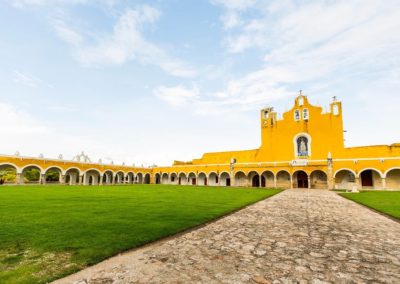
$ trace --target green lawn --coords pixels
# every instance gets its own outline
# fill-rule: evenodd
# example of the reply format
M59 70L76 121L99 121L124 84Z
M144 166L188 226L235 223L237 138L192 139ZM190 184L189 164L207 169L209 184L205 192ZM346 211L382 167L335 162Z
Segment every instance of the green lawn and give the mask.
M339 193L343 196L358 203L365 205L371 208L391 216L400 219L400 191L363 191L359 193Z
M279 192L279 190L265 190L207 187L148 185L135 185L131 186L88 187L70 186L30 186L0 187L0 283L45 283L83 268L88 265L96 263L120 252L130 249L203 223Z

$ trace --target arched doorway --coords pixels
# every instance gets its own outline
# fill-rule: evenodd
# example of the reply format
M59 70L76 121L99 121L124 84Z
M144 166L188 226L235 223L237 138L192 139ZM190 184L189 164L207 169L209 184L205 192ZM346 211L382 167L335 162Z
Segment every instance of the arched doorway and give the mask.
M316 170L311 173L310 178L311 184L311 188L316 189L327 189L328 187L328 182L327 175L324 171L318 170Z
M71 168L67 170L65 174L65 184L69 185L73 185L80 184L80 171L76 168Z
M178 179L178 184L181 185L187 185L187 177L185 173L180 173Z
M84 175L84 185L98 185L100 181L100 172L94 169L93 169L86 171Z
M249 184L253 187L260 187L260 176L257 172L253 171L252 171L250 172L249 172L248 176Z
M301 170L300 171L296 171L293 175L293 179L294 185L292 185L296 188L309 188L308 177L307 173Z
M208 178L208 182L210 186L217 186L219 182L219 178L217 174L213 172L210 172Z
M231 186L231 179L229 174L225 172L221 173L219 180L220 178L220 185L223 186Z
M138 184L142 184L143 182L143 174L142 173L138 173L136 176L136 183Z
M398 169L393 169L389 170L386 174L386 188L391 189L400 189L400 168Z
M178 183L178 177L176 173L171 173L170 176L170 184L172 184L177 185Z
M150 184L150 175L148 172L146 175L145 173L144 180L144 184Z
M120 171L116 173L114 180L114 184L123 184L124 180L124 173L121 171Z
M114 175L112 171L108 170L104 172L102 181L103 185L108 185L113 183L113 177Z
M155 184L160 184L161 182L161 177L159 173L156 173L155 176Z
M334 177L335 179L335 188L338 189L352 190L357 186L356 183L356 177L354 172L348 169L341 169L336 172Z
M242 187L248 186L247 185L247 178L244 172L240 171L238 171L235 175L235 186Z
M192 172L190 174L189 172L188 179L188 184L191 185L196 185L197 183L197 181L196 174Z
M283 171L279 171L276 176L277 186L279 188L288 189L286 188L291 188L291 180L289 172L282 170Z
M129 172L126 176L126 183L131 184L134 182L134 176L133 172Z
M206 174L202 172L200 174L199 172L198 179L198 185L201 186L207 186L208 181L207 178Z
M10 184L17 183L17 169L15 166L8 164L3 164L1 165L0 166L0 185L6 184Z
M381 175L377 170L373 169L364 169L366 170L362 170L360 174L361 184L362 188L367 189L374 189L381 188L382 186L382 182Z
M161 183L164 184L169 184L169 177L168 173L163 173L162 176Z
M274 176L273 172L269 171L264 171L261 176L261 187L264 187L271 188L275 187Z
M52 184L59 184L61 179L61 169L60 169L56 167L52 167L48 169L47 169L44 176L45 180L45 183Z
M33 165L32 166L28 166L23 169L22 172L22 182L24 183L33 184L37 184L41 182L41 174L42 170L37 166Z

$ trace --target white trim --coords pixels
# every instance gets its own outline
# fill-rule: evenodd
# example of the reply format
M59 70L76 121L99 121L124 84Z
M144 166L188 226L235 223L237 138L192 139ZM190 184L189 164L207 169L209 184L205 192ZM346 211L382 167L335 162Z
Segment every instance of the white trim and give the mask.
M384 174L384 178L386 178L388 173L393 170L400 170L400 167L393 167L387 170L386 171Z
M335 172L333 176L333 178L336 178L336 174L341 171L348 171L354 174L354 177L357 177L357 175L355 171L348 168L342 168L336 171Z
M381 178L384 178L382 172L374 168L365 168L361 170L360 170L357 175L356 177L359 178L361 177L361 173L367 170L370 170L375 171L379 173Z

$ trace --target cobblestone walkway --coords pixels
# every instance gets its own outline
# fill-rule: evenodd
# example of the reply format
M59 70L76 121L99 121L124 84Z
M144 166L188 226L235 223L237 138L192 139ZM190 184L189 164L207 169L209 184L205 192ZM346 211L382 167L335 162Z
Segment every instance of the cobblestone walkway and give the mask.
M169 240L163 241L110 259L57 282L59 283L400 283L400 224L343 198L332 192L320 190L288 190L199 229Z

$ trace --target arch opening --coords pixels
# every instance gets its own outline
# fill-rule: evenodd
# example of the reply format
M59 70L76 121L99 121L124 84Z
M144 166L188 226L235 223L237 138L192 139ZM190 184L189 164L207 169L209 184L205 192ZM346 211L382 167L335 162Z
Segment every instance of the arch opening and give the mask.
M357 187L355 174L351 171L346 169L342 169L335 173L335 188L338 189L344 189L347 191L351 191Z
M278 188L282 188L286 189L291 188L291 180L289 172L285 171L281 171L277 173L276 180L277 186Z
M22 183L31 184L37 184L42 183L41 170L38 166L31 165L33 166L28 166L23 169L21 175Z
M227 187L231 186L231 179L229 174L225 172L224 172L220 174L219 182L220 186L227 186Z
M13 184L17 183L17 169L15 166L7 164L2 164L4 165L0 165L0 185L7 184Z
M53 184L57 184L61 183L62 176L61 171L59 168L55 167L50 167L52 168L47 169L44 176L45 180L45 183Z
M178 184L181 185L187 185L187 178L185 173L180 173L178 177Z
M161 183L164 184L169 184L169 177L168 173L164 173L162 174Z
M205 173L199 173L197 183L197 185L202 186L206 186L208 185L208 181L207 177Z
M300 171L296 171L293 175L293 187L296 188L308 188L309 186L309 182L307 173L305 171L299 170Z
M112 171L108 170L104 172L102 180L103 185L109 185L113 183L113 177L114 175Z
M208 179L208 184L211 186L217 186L219 183L219 178L217 174L213 172L211 172L210 174L209 172Z
M178 183L178 177L176 173L171 173L170 178L170 184L177 185Z
M316 170L312 172L310 176L311 188L316 189L327 189L328 187L328 179L327 175L324 171L318 170Z
M100 182L100 172L96 170L92 169L85 172L84 177L84 185L98 185Z
M377 189L382 188L382 180L381 176L379 172L373 169L365 169L367 170L363 170L360 174L361 187L364 189Z
M69 185L73 185L80 184L80 172L78 169L74 168L70 169L68 169L65 174L65 184Z
M247 178L244 172L240 171L238 171L235 175L235 186L242 187L243 187L247 186Z
M393 169L386 173L386 188L391 189L400 189L400 169Z
M148 173L146 173L144 177L144 182L142 183L146 184L150 184L150 174Z
M276 187L275 186L275 182L274 180L275 178L273 172L269 171L264 171L261 176L261 187L272 188Z

